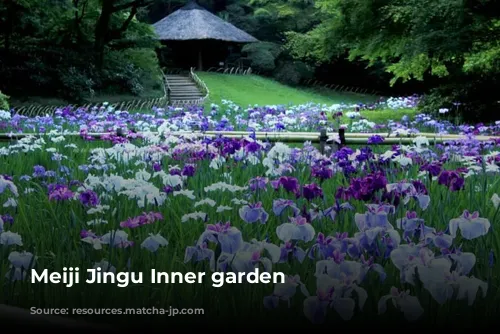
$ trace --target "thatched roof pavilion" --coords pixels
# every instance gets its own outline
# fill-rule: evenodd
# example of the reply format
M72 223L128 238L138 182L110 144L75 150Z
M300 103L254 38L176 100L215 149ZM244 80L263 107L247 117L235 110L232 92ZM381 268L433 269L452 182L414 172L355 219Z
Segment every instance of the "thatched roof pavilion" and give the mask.
M258 40L249 34L211 13L196 3L196 1L190 1L188 4L155 23L153 27L160 41L196 41L213 40L236 43L245 43L258 42ZM198 55L198 67L201 71L202 65L202 53L200 48Z

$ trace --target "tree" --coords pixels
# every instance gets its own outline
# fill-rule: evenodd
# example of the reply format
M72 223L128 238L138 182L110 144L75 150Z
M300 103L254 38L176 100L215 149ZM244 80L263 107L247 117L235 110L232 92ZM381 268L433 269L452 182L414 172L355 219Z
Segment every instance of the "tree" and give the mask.
M469 1L465 0L317 0L316 6L320 12L321 23L305 33L288 33L287 45L295 57L312 59L325 62L346 52L350 61L366 61L368 65L381 64L392 77L391 84L412 80L429 81L430 77L442 78L438 85L455 85L454 89L448 89L448 93L459 88L464 100L469 99L463 89L465 84L474 80L476 88L481 83L493 84L494 78L500 69L500 9L494 0Z
M136 15L140 9L145 9L150 0L8 0L0 3L0 78L0 89L14 97L29 95L53 97L62 97L77 102L105 89L110 89L114 92L140 94L145 86L157 87L160 82L158 62L155 55L156 44L151 26L137 21Z
M94 49L96 54L96 64L98 68L102 68L104 57L104 50L106 45L113 40L121 38L138 12L139 8L147 6L153 3L153 0L102 0L101 3L101 12L96 24L95 33ZM118 23L112 21L113 16L123 11L128 11L126 17L122 22ZM114 28L112 22L116 27Z

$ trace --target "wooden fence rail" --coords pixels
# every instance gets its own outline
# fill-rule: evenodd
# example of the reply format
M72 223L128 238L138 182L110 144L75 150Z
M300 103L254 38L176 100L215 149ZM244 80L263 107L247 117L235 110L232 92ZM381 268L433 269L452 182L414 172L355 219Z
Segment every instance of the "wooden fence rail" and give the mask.
M383 94L377 90L359 87L354 87L345 85L335 84L328 84L315 79L306 79L301 82L301 85L307 87L321 88L341 92L352 93L368 95L378 96L382 96Z
M231 75L249 75L253 73L251 66L247 68L243 67L212 67L207 70L207 72L214 72Z
M323 153L329 144L334 150L347 145L410 145L414 143L417 136L424 137L428 140L430 145L440 144L444 144L451 141L468 139L466 135L455 135L449 134L443 135L428 133L423 133L399 137L394 135L381 133L379 134L345 133L345 129L341 129L336 133L327 133L326 129L319 132L257 132L231 131L179 131L164 133L173 136L199 138L207 137L210 138L221 136L228 138L245 138L251 136L258 140L273 142L281 142L299 144L306 142L310 142L319 144ZM15 141L29 136L38 137L47 137L47 134L27 133L5 133L0 135L0 141ZM475 136L474 139L481 141L500 141L500 136ZM100 141L104 135L112 135L117 133L87 133L86 135ZM369 137L376 135L385 139L382 143L369 142ZM63 133L59 134L68 137L81 137L81 133L71 132ZM135 135L152 134L160 134L155 132L143 133L139 132ZM124 136L124 134L119 133L119 135Z

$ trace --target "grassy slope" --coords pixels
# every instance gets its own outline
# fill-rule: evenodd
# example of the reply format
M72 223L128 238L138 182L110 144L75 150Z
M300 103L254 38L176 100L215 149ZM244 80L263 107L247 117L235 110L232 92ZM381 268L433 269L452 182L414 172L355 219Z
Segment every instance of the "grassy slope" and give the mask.
M200 72L197 74L207 85L210 91L210 96L208 104L212 103L219 104L223 99L230 100L241 106L245 107L251 105L301 104L311 102L319 103L329 105L340 103L366 103L373 102L378 98L374 96L350 93L342 93L325 90L318 91L313 89L299 89L290 87L279 83L273 80L254 75L245 76L241 75L227 75L214 73ZM363 111L362 115L371 121L378 122L385 122L390 119L399 120L404 115L412 116L417 112L414 110L403 110L395 112L394 110L378 110L376 111Z
M264 105L289 104L301 104L309 102L314 102L328 105L345 102L343 103L370 102L376 100L376 97L358 94L353 94L332 92L320 93L313 90L293 88L263 77L254 75L242 76L244 75L230 75L202 72L197 75L208 85L210 92L210 103L220 103L222 99L230 100L244 107L255 104Z

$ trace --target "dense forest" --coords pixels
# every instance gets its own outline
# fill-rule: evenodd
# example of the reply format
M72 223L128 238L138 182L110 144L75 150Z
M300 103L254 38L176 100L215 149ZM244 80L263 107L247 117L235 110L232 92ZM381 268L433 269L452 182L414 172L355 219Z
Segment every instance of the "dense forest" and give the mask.
M315 78L324 82L364 88L375 88L386 95L425 94L420 108L431 113L442 107L449 107L462 113L467 118L492 119L499 105L498 76L500 69L500 7L495 0L468 1L464 0L198 0L200 5L256 37L260 42L244 46L235 61L241 60L262 74L291 85L298 85L306 78ZM151 24L186 4L186 0L4 0L0 4L0 92L13 97L43 96L64 98L68 101L80 101L102 94L123 94L145 96L161 89L161 68L169 65L162 50L168 47L156 40Z

